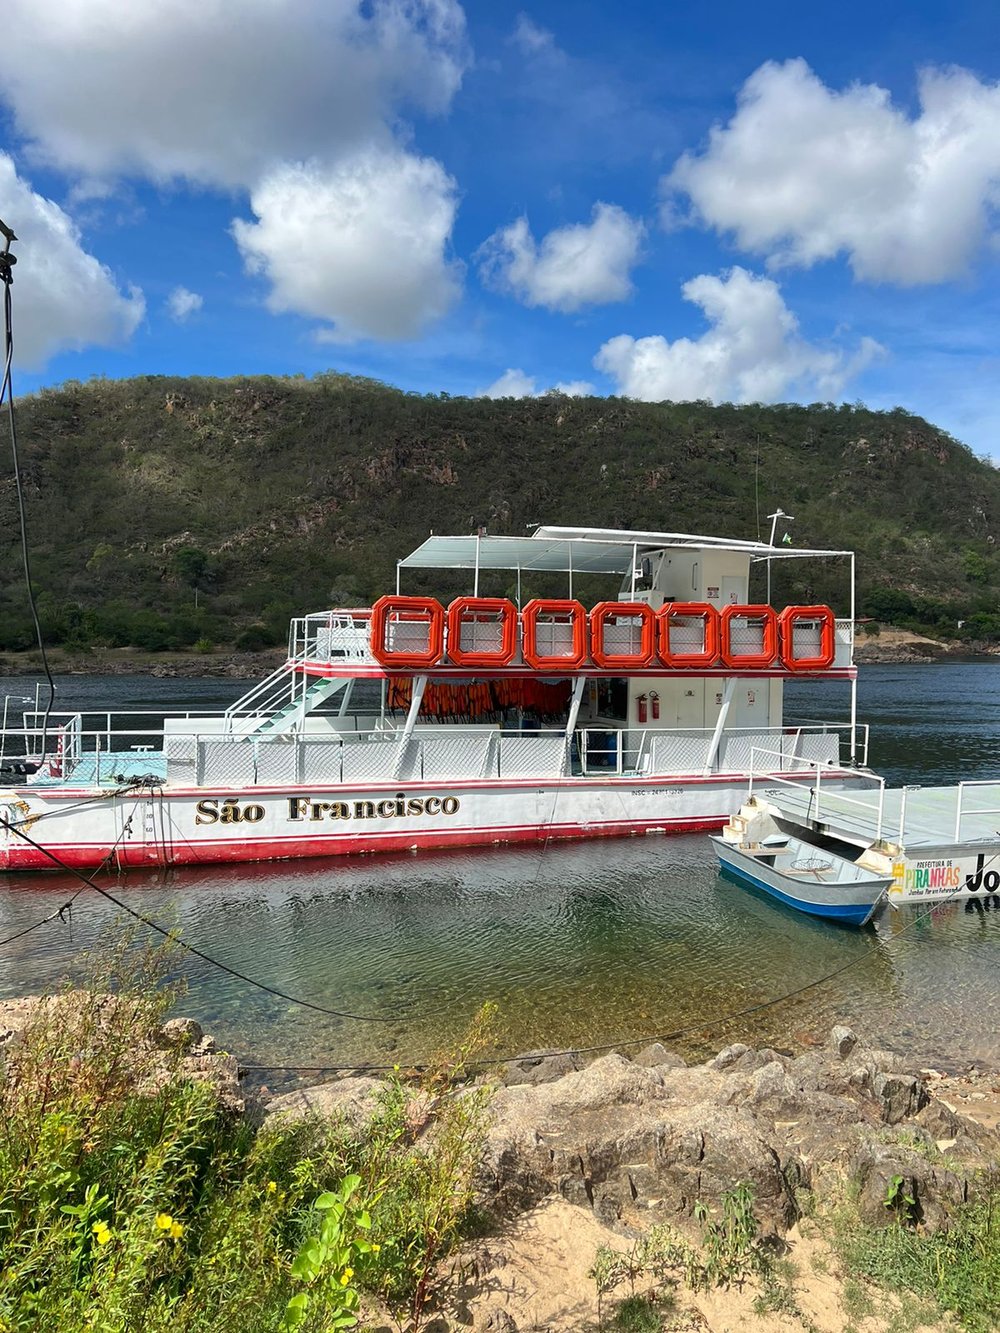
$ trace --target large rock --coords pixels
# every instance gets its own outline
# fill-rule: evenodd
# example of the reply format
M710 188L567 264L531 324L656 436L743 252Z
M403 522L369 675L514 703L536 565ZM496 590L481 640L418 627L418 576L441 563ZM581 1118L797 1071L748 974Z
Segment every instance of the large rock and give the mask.
M944 1162L935 1162L914 1148L898 1143L885 1143L869 1140L863 1144L853 1164L853 1173L858 1189L858 1207L863 1220L876 1227L885 1227L900 1221L921 1227L930 1234L947 1228L953 1210L969 1198L970 1181L963 1175L950 1169Z
M643 1211L664 1219L690 1213L698 1200L712 1202L739 1180L751 1182L760 1214L772 1225L785 1228L797 1213L775 1149L766 1141L751 1110L707 1102L682 1103L668 1080L673 1076L689 1079L692 1071L641 1068L619 1055L610 1055L554 1083L533 1087L515 1086L498 1091L493 1106L494 1121L486 1145L483 1181L490 1205L506 1215L532 1206L554 1190L571 1202L589 1205L602 1222L615 1222L628 1213Z
M679 1219L691 1214L697 1201L713 1207L738 1181L751 1184L758 1216L766 1230L784 1231L797 1217L795 1193L829 1170L853 1172L862 1187L870 1216L885 1220L884 1200L895 1175L904 1176L903 1193L915 1190L920 1218L935 1227L967 1189L967 1166L980 1163L985 1151L976 1144L992 1134L930 1102L925 1087L898 1056L870 1049L848 1029L835 1029L826 1044L796 1057L735 1043L702 1066L688 1067L670 1057L645 1067L614 1053L552 1081L507 1086L496 1093L481 1182L485 1204L502 1217L533 1206L551 1192L588 1207L606 1224ZM935 1164L940 1144L950 1153ZM539 1064L553 1057L538 1052Z
M379 1095L384 1085L379 1079L358 1076L304 1088L272 1098L266 1108L266 1119L272 1121L279 1117L286 1120L310 1118L330 1118L338 1120L351 1130L358 1130L371 1120L377 1108Z

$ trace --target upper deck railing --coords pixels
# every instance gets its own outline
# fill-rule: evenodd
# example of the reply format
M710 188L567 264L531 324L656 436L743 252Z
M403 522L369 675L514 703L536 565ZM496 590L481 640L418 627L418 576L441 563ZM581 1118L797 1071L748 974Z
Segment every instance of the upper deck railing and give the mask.
M289 638L289 662L302 667L352 674L362 668L366 674L390 672L372 651L370 608L333 610L292 620ZM647 668L600 667L589 653L580 667L572 662L574 626L567 617L552 617L537 624L535 631L536 647L547 659L543 674L665 675L676 670L685 674L744 674L765 668L739 665L729 666L721 661L698 667L674 667L657 658ZM449 630L445 626L441 662L432 668L433 674L499 674L534 670L524 659L520 627L514 656L506 666L476 669L455 666L449 659ZM640 652L642 628L633 620L623 619L603 626L603 649L623 657ZM750 657L761 655L765 647L765 626L750 616L733 621L729 641L735 655ZM414 619L401 619L387 625L386 642L389 648L405 657L409 650L420 652L427 642L426 625ZM500 649L501 628L497 620L472 620L463 624L462 647L465 652L492 653ZM853 665L854 623L850 618L835 620L833 659L823 670L842 671ZM671 631L671 647L679 653L698 654L704 646L704 630L697 617L677 620ZM795 654L803 659L820 652L821 625L806 620L794 626ZM780 655L766 669L802 674L802 669L788 669ZM411 674L417 669L401 664L392 670Z

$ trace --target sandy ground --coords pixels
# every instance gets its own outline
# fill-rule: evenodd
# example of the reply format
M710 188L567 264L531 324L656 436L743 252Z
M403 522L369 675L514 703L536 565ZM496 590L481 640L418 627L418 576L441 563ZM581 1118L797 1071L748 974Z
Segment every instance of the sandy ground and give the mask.
M599 1246L628 1250L630 1241L601 1225L591 1213L554 1196L520 1218L504 1237L481 1241L463 1252L443 1304L444 1313L427 1325L428 1333L461 1330L504 1333L511 1327L504 1315L511 1317L519 1333L597 1333L599 1316L595 1285L589 1273ZM845 1308L844 1287L837 1260L815 1226L806 1222L790 1231L780 1268L789 1278L794 1308L773 1312L755 1312L760 1291L753 1283L695 1293L681 1287L669 1292L663 1311L665 1331L709 1330L713 1333L842 1333L849 1326L857 1333L883 1333L900 1309L895 1297L853 1286L849 1308ZM628 1292L628 1286L603 1299L605 1320ZM929 1333L942 1333L946 1324L924 1324Z

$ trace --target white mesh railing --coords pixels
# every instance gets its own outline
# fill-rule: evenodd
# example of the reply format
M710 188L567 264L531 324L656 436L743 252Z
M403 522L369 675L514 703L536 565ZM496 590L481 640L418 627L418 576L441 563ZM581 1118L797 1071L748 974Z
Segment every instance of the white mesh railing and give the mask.
M565 736L560 734L533 736L500 736L498 776L502 778L529 777L551 777L563 775L566 770L567 748Z
M697 654L705 651L706 630L708 622L704 616L671 616L669 622L669 648L672 653L685 654Z
M835 621L835 655L834 666L839 667L846 667L851 665L853 657L854 633L854 622L849 619Z
M756 748L774 752L778 772L838 765L843 744L850 741L851 727L828 724L724 730L712 760L713 730L640 727L578 728L569 742L562 730L511 732L496 728L432 727L412 734L403 751L401 730L386 730L254 735L217 731L218 717L213 731L198 733L198 719L190 718L191 732L170 729L164 738L146 727L130 731L66 729L63 753L65 777L71 776L68 754L84 764L83 782L110 780L115 773L139 771L134 765L148 764L143 773L160 772L171 784L225 787L319 783L364 784L401 781L533 777L631 775L655 777L704 772L749 773ZM855 755L865 754L865 728L857 727ZM12 734L23 748L36 733L23 730ZM161 755L166 770L154 765ZM122 756L134 764L129 770Z
M604 623L602 637L603 651L608 654L623 655L636 655L641 652L643 627L641 622L634 616L623 616L617 619L609 619Z
M730 651L735 655L759 654L764 650L764 638L765 628L763 618L735 616L730 620L729 637Z
M377 665L370 648L370 609L328 611L293 620L289 640L289 658L294 661L331 662ZM573 656L573 627L568 617L557 615L539 617L536 623L536 642L539 653L557 658ZM501 645L500 620L485 616L462 619L462 647L467 651L497 652ZM389 619L388 642L391 650L401 653L425 651L428 641L428 625L425 619ZM609 618L604 627L604 648L609 653L637 653L641 647L641 625L636 617ZM698 653L704 650L705 622L702 616L677 617L670 619L670 648L675 653ZM763 650L764 624L760 617L734 617L730 627L730 647L737 655L758 653ZM813 656L820 651L820 621L801 620L793 622L793 640L796 656ZM850 618L835 621L835 667L842 668L851 665L855 628ZM522 664L519 628L517 649L512 665Z
M497 771L496 742L499 738L489 734L457 735L444 738L420 738L422 777L428 780L438 780L456 776L475 778L490 776Z
M648 770L649 775L659 775L672 773L693 774L704 772L711 741L709 733L701 733L654 734L651 739L651 755Z

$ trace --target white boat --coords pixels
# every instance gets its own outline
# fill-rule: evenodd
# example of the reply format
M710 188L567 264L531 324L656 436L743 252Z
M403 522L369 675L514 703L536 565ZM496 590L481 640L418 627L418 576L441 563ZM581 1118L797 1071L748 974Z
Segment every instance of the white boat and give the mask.
M286 663L221 715L124 713L43 715L34 708L0 737L0 869L119 866L176 865L719 829L746 797L753 752L771 754L770 769L786 781L810 785L821 771L825 790L866 788L867 729L856 725L853 558L849 552L815 551L689 534L540 527L530 537L432 536L398 564L396 591L364 609L331 610L293 620ZM752 575L769 586L772 561L833 558L846 563L846 616L824 606L774 607L749 600ZM847 721L785 725L782 686L790 679L843 680L850 695ZM437 570L444 583L467 580L468 593L449 604L401 591L413 571ZM614 579L612 597L587 610L574 595L574 580ZM565 579L566 596L522 598L522 586Z
M711 836L723 874L766 893L781 903L803 913L858 926L866 925L884 903L893 881L891 876L880 875L834 850L783 833L775 832L756 841L748 840L734 841L724 836Z

